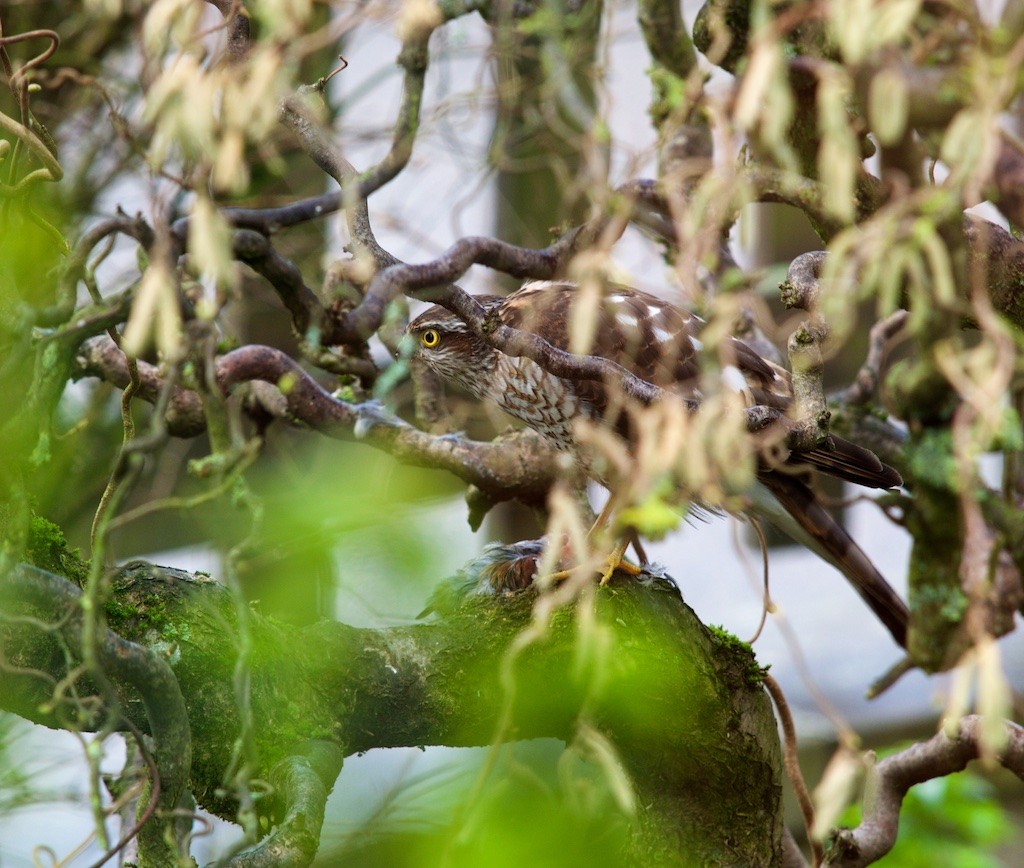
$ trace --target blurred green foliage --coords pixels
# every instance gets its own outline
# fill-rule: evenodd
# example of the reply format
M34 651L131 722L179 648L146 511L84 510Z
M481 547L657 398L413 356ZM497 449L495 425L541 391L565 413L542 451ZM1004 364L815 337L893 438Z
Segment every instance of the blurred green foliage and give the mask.
M603 770L554 739L543 739L506 745L490 757L486 748L437 751L444 764L403 781L396 789L373 800L373 811L347 830L343 842L325 846L316 865L344 864L353 868L376 866L433 866L442 864L457 868L518 868L522 866L620 866L630 821L616 803Z
M53 303L58 268L62 263L68 248L62 232L66 231L65 222L69 216L62 209L52 188L44 187L25 199L5 201L0 209L0 303L6 313L17 300L35 307L42 307Z
M267 518L246 545L238 572L248 598L260 601L262 611L298 624L336 615L351 623L377 626L411 618L419 611L442 566L450 570L452 553L468 553L452 543L450 526L437 527L446 518L442 498L450 504L455 483L440 472L400 466L389 456L358 445L298 437L286 431L272 440L267 453L248 475L248 484ZM222 498L180 517L198 539L210 541L216 549L227 550L249 533L250 518L243 509L230 509ZM469 535L462 516L458 525Z

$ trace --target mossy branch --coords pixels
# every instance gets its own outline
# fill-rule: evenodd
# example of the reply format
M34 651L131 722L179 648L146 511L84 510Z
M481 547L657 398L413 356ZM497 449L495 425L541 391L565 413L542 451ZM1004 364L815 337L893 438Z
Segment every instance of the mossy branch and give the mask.
M274 783L274 797L259 802L273 828L265 841L287 846L299 865L315 855L324 800L344 756L377 747L432 745L487 745L503 732L505 740L544 737L570 740L582 730L599 733L613 745L637 795L629 857L669 864L725 860L734 864L777 864L781 853L780 752L774 719L749 649L707 631L668 583L655 581L604 588L594 600L595 624L611 643L587 644L575 610L559 610L534 643L520 641L531 620L534 596L472 597L437 623L365 630L330 621L295 629L252 614L252 706L259 765L253 777ZM231 820L236 806L221 784L240 725L231 680L236 651L236 610L229 591L211 579L135 562L115 574L107 616L111 634L144 650L157 667L171 672L188 716L181 735L194 745L189 786L201 806ZM28 614L51 623L75 610L79 590L66 579L31 568L43 586L65 589L41 609L41 595L7 579L0 583L0 707L54 728L73 725L54 710L50 677L61 680L75 663L76 643L68 640L69 661L53 633L24 618ZM134 725L159 737L140 691L125 691L122 714ZM287 824L301 814L301 823L317 825L315 836ZM254 850L237 864L265 864ZM30 657L34 671L17 667ZM509 649L518 642L522 649L512 658ZM593 649L611 648L603 657Z

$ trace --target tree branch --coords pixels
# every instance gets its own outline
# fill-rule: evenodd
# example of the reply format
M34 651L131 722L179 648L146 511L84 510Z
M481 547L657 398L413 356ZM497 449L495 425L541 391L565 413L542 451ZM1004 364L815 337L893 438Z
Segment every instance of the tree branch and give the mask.
M963 770L969 762L981 756L983 742L992 742L992 736L985 733L987 723L980 715L970 715L960 720L953 734L944 729L927 741L916 744L878 763L872 792L865 799L865 817L857 829L841 830L837 835L825 865L837 868L861 868L882 858L895 844L902 801L910 787L928 780ZM1024 781L1024 728L1004 720L1000 739L1002 745L997 752L997 757L1003 766Z
M603 380L614 383L628 396L646 405L664 396L662 390L629 373L619 365L599 356L577 356L555 348L536 334L515 329L491 319L476 299L453 285L472 264L482 264L517 277L549 278L555 276L575 252L589 245L604 226L605 218L598 218L569 232L553 245L541 250L522 248L492 238L474 237L460 239L438 258L430 262L416 265L395 265L375 275L360 305L340 318L332 338L346 342L366 338L378 328L390 301L401 294L433 301L453 311L469 325L474 334L508 355L528 357L551 373L572 379Z
M232 237L233 255L248 265L269 282L291 315L294 328L300 337L305 338L311 327L319 327L326 318L326 313L318 297L305 283L297 266L277 252L267 237L259 232L247 229L238 229Z
M342 190L334 194L339 205L344 203L349 232L354 243L369 253L377 268L385 268L400 261L379 245L371 229L366 201L368 194L391 179L379 167L386 164L393 177L402 167L395 158L383 160L381 164L365 173L359 173L336 146L330 134L316 119L305 102L315 91L308 87L283 101L279 110L281 121L294 132L307 154L321 169L338 183ZM370 180L365 189L360 179L365 177ZM352 201L346 204L346 197L350 197Z
M247 346L229 353L217 361L217 381L225 391L245 382L260 381L282 388L286 394L258 395L262 408L274 416L302 423L332 438L357 441L387 452L406 464L447 470L470 484L482 489L495 503L514 498L528 504L544 503L548 489L558 476L555 451L542 437L526 430L489 442L474 441L459 435L434 436L420 431L375 403L352 404L333 397L305 372L299 364L279 350L263 346ZM86 342L78 353L76 377L94 376L125 389L129 381L126 357L105 335ZM193 437L203 432L206 425L201 398L195 391L174 387L166 415L168 431L176 437ZM160 395L164 380L155 366L139 361L138 366L140 385L136 396L151 403Z
M824 364L821 348L828 336L828 326L817 311L820 271L826 255L822 250L800 255L789 266L786 281L779 287L785 307L806 310L811 316L797 328L790 337L787 345L796 422L789 438L797 443L797 448L808 450L817 447L828 437L830 414L824 392Z
M629 859L647 863L691 859L748 864L778 863L781 852L779 748L774 719L750 650L706 630L664 579L601 589L585 622L605 633L615 656L595 658L574 611L562 609L527 635L535 593L470 598L438 623L374 630L327 622L297 629L248 613L252 644L252 715L263 724L254 733L257 763L252 775L276 784L275 798L259 802L277 828L237 865L269 865L270 853L290 852L299 866L308 861L326 793L344 755L387 746L484 745L498 739L552 737L569 741L580 728L608 740L637 795ZM126 643L153 643L172 667L189 719L178 723L203 749L193 764L190 784L203 807L227 819L234 816L233 792L221 788L240 722L231 679L237 647L236 611L229 591L209 579L137 563L114 576L107 618ZM59 679L74 662L78 646L69 641L70 663L51 636L22 617L45 602L51 615L74 612L76 590L64 580L32 569L19 574L38 588L13 595L7 582L0 583L0 660L19 661L29 652L36 666ZM37 677L0 664L0 707L39 720L39 701L51 688ZM146 712L128 702L124 711L140 726L147 722ZM727 839L717 838L723 808L729 811ZM280 702L281 685L287 685L289 702ZM61 725L52 714L44 722Z
M78 283L84 276L89 256L94 248L104 239L115 234L124 234L134 239L147 251L153 244L155 236L152 227L138 214L132 217L120 212L114 217L103 220L93 226L82 235L64 266L59 282L57 303L51 307L36 311L34 321L39 326L58 326L66 323L75 310Z
M80 589L62 577L22 564L7 572L0 583L0 662L0 682L4 682L5 707L38 722L88 729L102 728L106 715L123 716L153 737L153 757L159 777L152 781L152 797L165 816L161 822L170 822L191 773L192 741L185 702L177 679L166 659L144 644L126 639L111 630L101 631L97 651L104 676L112 681L118 690L121 708L103 707L89 716L63 692L46 695L51 683L7 668L6 660L17 666L30 658L36 667L54 663L54 653L39 653L42 646L53 648L53 633L59 634L73 654L79 654L83 644L83 614L79 605ZM167 852L160 825L154 823L141 833L140 847L150 854ZM23 616L30 613L38 625L40 619L51 625L41 647L39 634ZM66 691L71 682L60 680ZM16 612L21 619L9 617Z
M121 349L106 335L90 339L81 345L75 360L74 380L84 377L96 377L121 389L126 389L130 381L127 358ZM197 436L205 430L206 424L200 397L197 393L176 385L172 390L165 417L168 432L175 437L188 438ZM135 396L151 404L157 403L165 381L157 367L144 361L137 361L139 386Z
M270 771L269 783L275 792L282 821L258 844L234 856L227 861L225 868L275 868L282 865L305 865L311 863L317 854L327 799L342 768L344 756L338 745L326 740L318 740L310 744L308 755L294 755L287 757Z

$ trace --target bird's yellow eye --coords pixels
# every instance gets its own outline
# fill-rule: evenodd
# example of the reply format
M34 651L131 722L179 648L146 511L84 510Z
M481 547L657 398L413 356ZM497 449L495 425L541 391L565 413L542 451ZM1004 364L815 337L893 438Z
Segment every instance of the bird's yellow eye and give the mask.
M423 346L429 349L437 347L441 339L440 333L435 329L425 329L420 336L420 341Z

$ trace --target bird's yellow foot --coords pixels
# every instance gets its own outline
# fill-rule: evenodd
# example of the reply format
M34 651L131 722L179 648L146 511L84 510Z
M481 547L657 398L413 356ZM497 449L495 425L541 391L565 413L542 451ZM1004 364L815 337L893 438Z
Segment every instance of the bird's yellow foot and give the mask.
M625 560L625 551L630 543L628 539L619 543L608 557L606 570L602 574L599 585L604 586L608 583L615 572L623 572L635 578L643 573L643 568Z
M605 569L601 572L599 586L606 586L616 572L624 573L633 578L643 575L644 568L634 564L624 558L624 554L629 542L617 545L607 558ZM567 580L573 573L574 569L564 569L551 574L547 580L553 583Z

